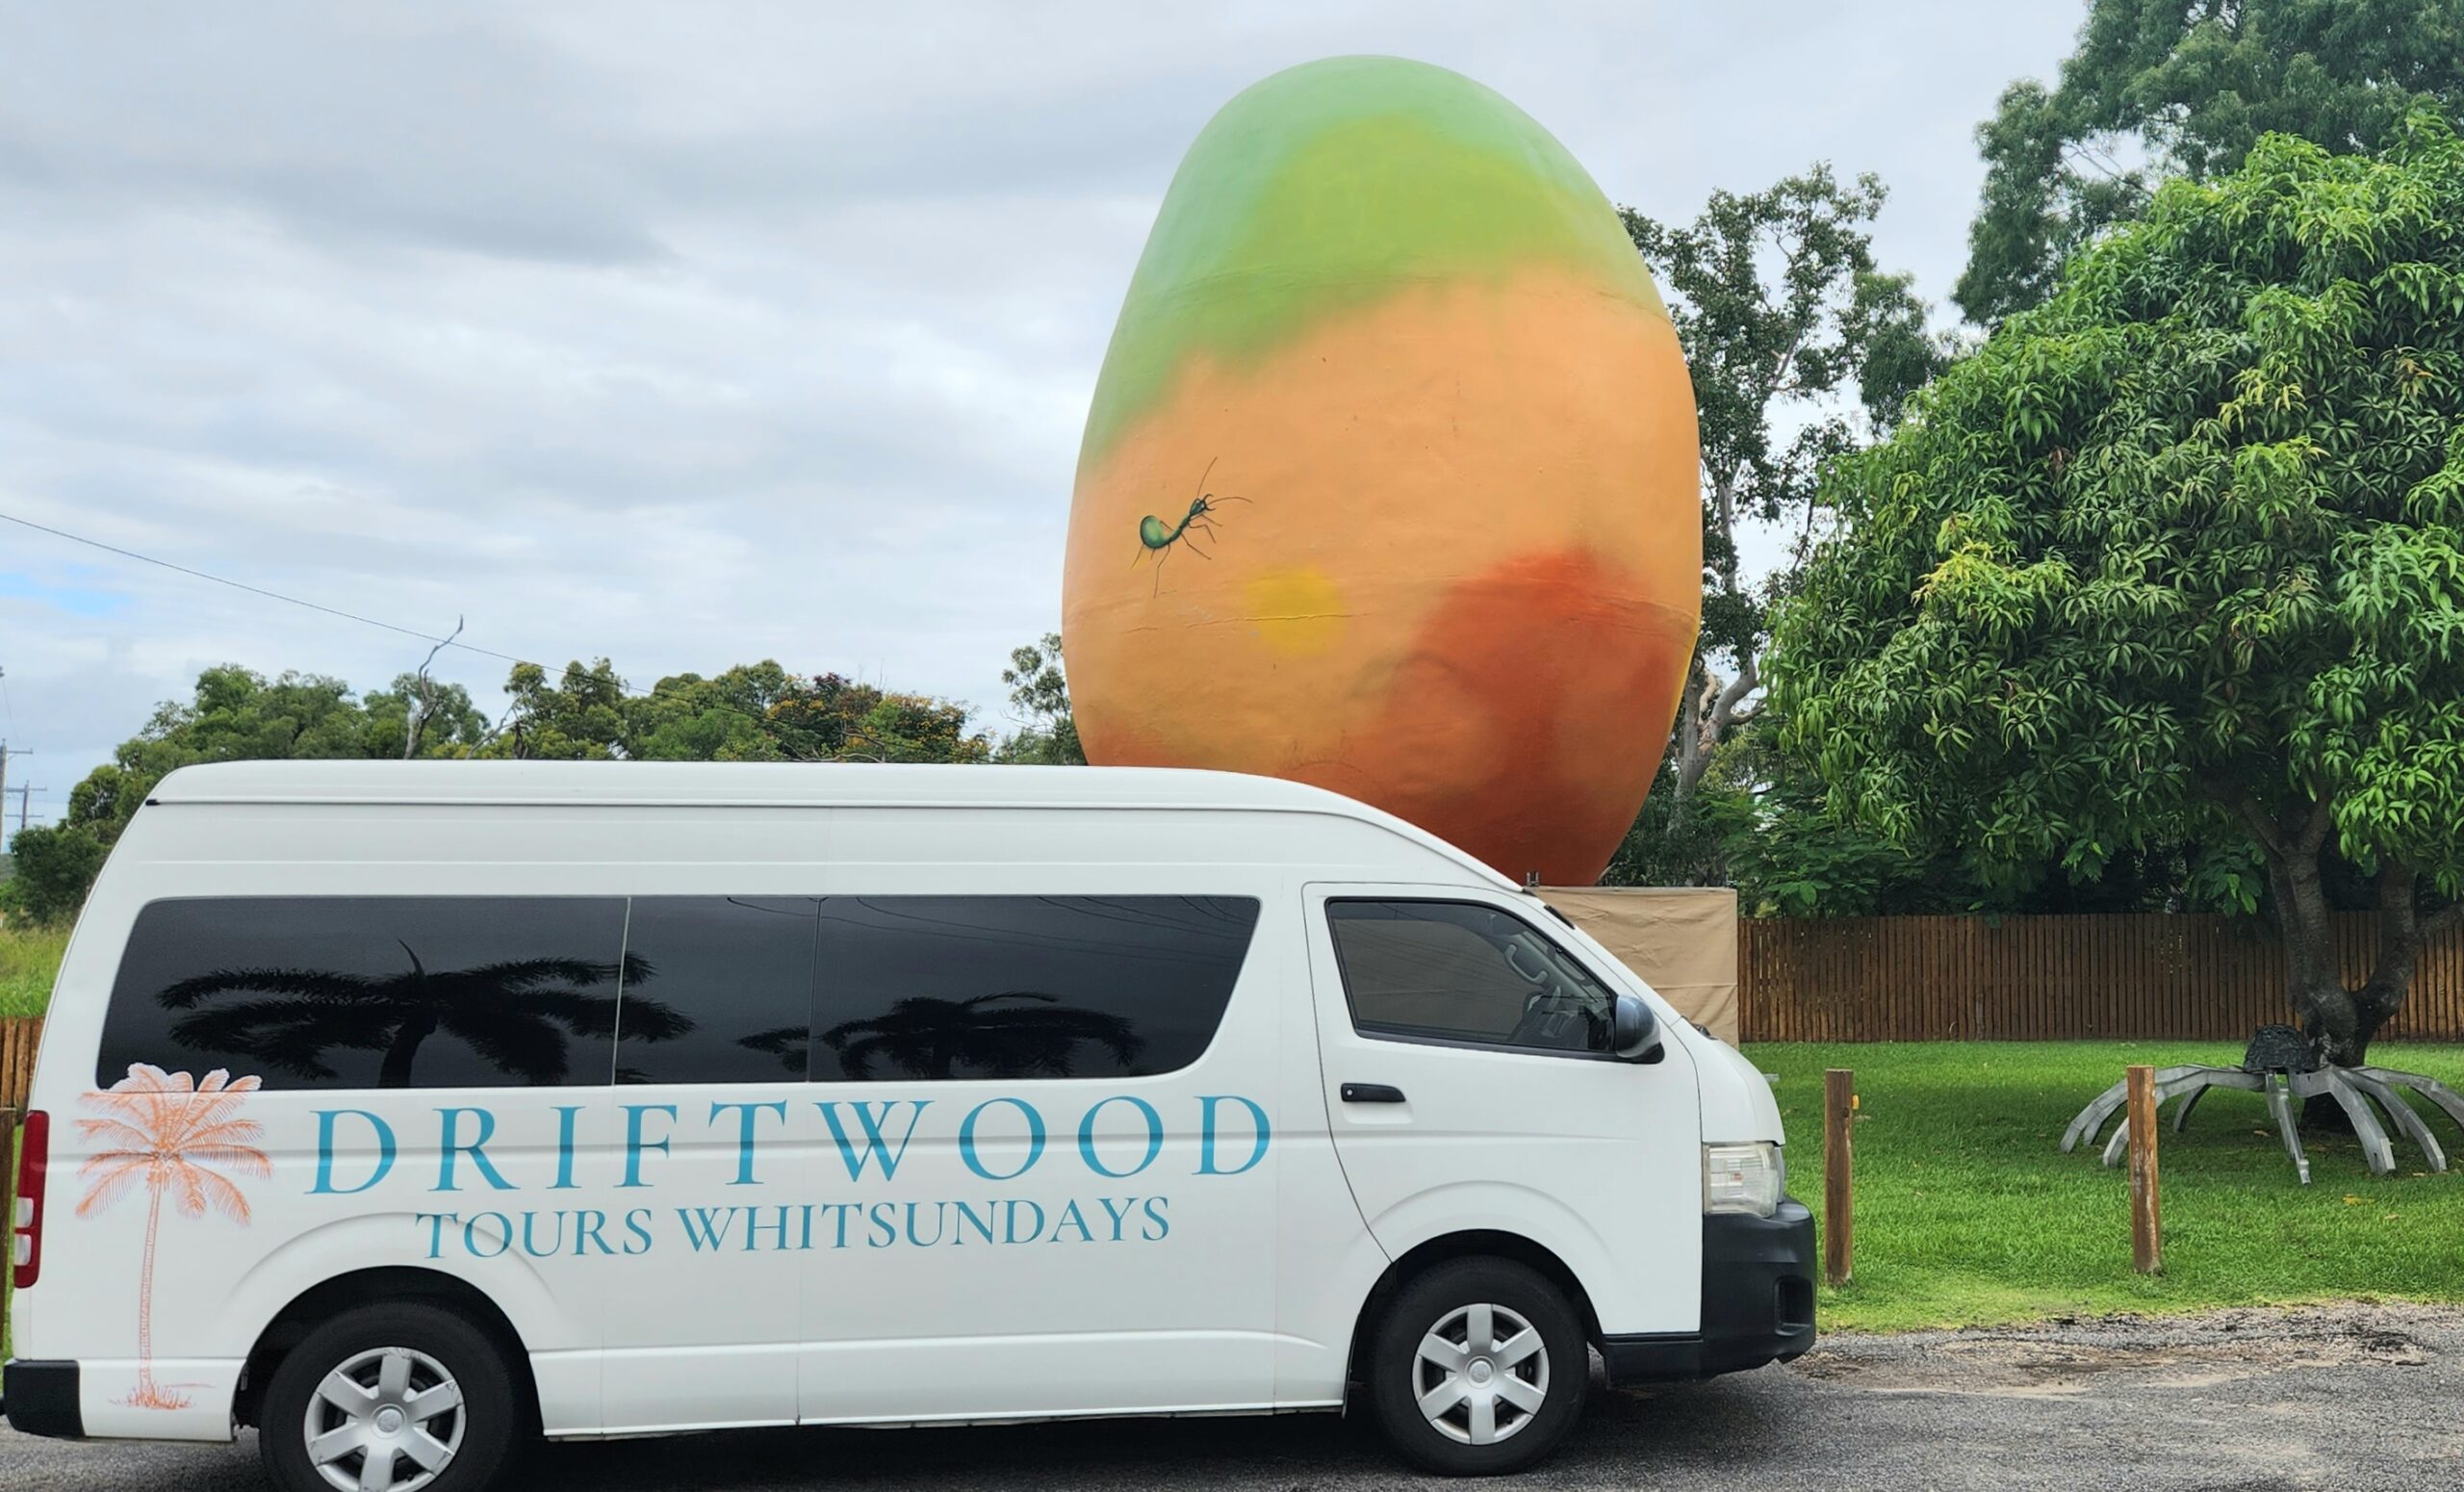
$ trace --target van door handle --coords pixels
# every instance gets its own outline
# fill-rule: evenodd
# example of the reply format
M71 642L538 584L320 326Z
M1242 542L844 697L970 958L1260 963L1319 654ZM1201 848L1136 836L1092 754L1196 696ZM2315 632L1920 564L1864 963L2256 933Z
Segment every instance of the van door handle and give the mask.
M1405 1102L1405 1096L1399 1089L1389 1085L1344 1083L1340 1089L1341 1100L1347 1103L1379 1103L1398 1104Z

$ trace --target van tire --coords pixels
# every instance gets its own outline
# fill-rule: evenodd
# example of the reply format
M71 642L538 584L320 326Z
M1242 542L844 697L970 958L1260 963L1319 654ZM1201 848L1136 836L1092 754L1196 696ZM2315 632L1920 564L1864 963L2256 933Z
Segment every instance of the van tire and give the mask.
M1559 1290L1538 1273L1519 1263L1497 1257L1470 1257L1439 1263L1401 1287L1376 1325L1369 1357L1371 1409L1397 1453L1423 1470L1449 1476L1489 1476L1521 1471L1550 1454L1575 1426L1589 1389L1588 1350L1581 1323ZM1516 1356L1473 1351L1484 1314L1491 1347L1511 1350L1527 1328L1536 1337L1539 1351ZM1469 1361L1451 1364L1441 1347L1437 1358L1424 1357L1424 1343L1433 1336L1467 1352ZM1448 1388L1459 1394L1435 1419L1422 1407L1424 1393L1441 1402ZM1487 1386L1513 1378L1521 1387L1502 1392ZM1495 1438L1476 1444L1484 1429Z
M488 1334L457 1312L422 1302L390 1301L348 1309L323 1322L285 1353L268 1382L259 1418L260 1453L266 1478L280 1492L335 1492L336 1486L311 1454L307 1417L329 1375L345 1369L355 1378L372 1376L381 1381L387 1349L399 1349L409 1359L408 1388L415 1394L449 1376L459 1393L459 1405L410 1427L379 1407L368 1419L395 1460L394 1486L406 1488L423 1471L415 1459L390 1450L415 1428L440 1429L431 1439L450 1439L452 1453L419 1492L482 1492L494 1483L511 1454L525 1403L503 1351ZM335 1472L345 1478L361 1461L346 1460ZM320 1408L330 1421L344 1418L336 1408Z

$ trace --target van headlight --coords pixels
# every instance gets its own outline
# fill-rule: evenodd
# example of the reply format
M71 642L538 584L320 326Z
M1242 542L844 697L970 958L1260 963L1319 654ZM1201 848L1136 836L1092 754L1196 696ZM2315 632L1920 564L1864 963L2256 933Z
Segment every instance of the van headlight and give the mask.
M1705 1214L1735 1213L1765 1217L1773 1216L1784 1190L1784 1167L1779 1145L1766 1142L1707 1144L1703 1146Z

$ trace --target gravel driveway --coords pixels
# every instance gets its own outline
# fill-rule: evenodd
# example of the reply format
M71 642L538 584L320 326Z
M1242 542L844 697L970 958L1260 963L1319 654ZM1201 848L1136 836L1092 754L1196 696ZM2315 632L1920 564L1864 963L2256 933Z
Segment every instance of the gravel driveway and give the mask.
M1800 1363L1702 1383L1598 1396L1566 1451L1515 1484L1555 1488L1762 1488L1969 1492L1975 1488L2097 1489L2426 1489L2454 1485L2464 1459L2464 1309L2407 1306L2344 1306L2288 1312L2238 1311L2172 1321L2098 1321L2016 1329L1831 1338ZM546 1492L703 1492L799 1488L1365 1488L1447 1485L1399 1473L1363 1424L1319 1416L1115 1423L925 1431L761 1431L543 1449L514 1484ZM0 1486L64 1492L173 1484L196 1492L259 1488L252 1437L228 1447L60 1444L0 1432Z

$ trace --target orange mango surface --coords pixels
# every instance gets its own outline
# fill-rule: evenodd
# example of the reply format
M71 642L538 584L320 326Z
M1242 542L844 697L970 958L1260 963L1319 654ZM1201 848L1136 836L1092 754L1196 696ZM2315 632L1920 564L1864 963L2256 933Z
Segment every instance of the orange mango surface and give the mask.
M1604 199L1553 140L1502 98L1451 73L1384 59L1344 59L1280 75L1235 100L1202 136L1167 198L1099 385L1074 494L1065 578L1065 647L1078 727L1093 762L1213 767L1298 779L1356 796L1450 838L1511 877L1572 885L1596 880L1641 806L1666 739L1693 646L1702 580L1691 385L1666 313ZM1475 212L1484 192L1519 216L1504 226ZM1345 165L1345 140L1381 158Z

